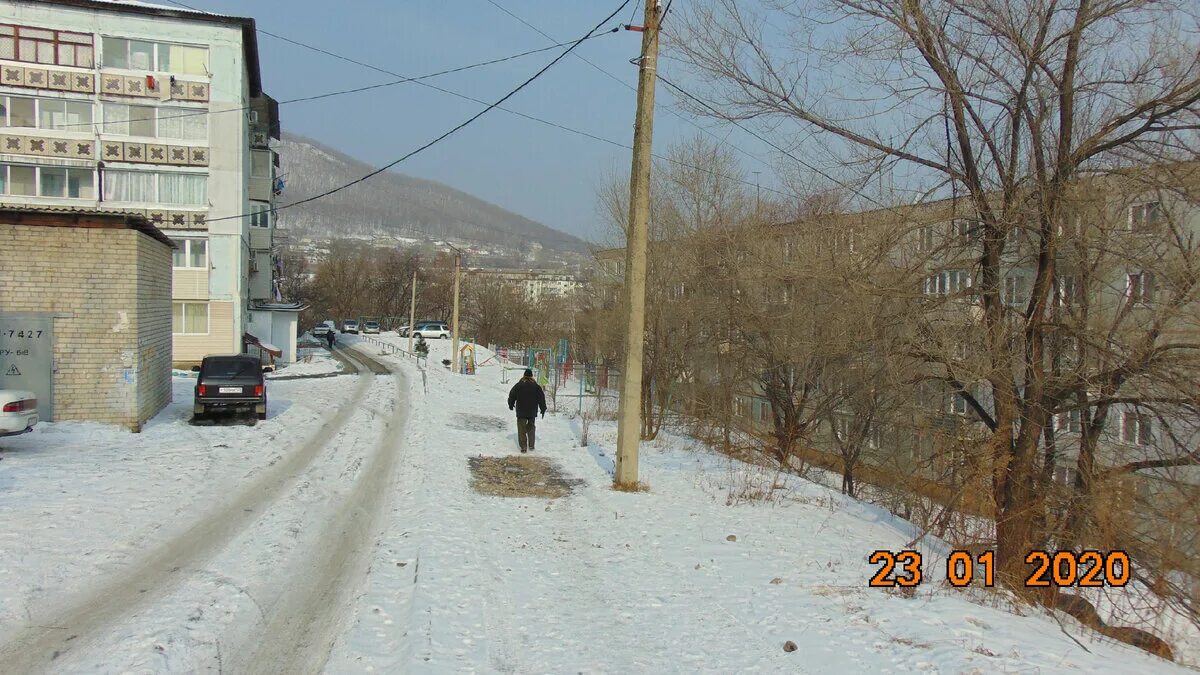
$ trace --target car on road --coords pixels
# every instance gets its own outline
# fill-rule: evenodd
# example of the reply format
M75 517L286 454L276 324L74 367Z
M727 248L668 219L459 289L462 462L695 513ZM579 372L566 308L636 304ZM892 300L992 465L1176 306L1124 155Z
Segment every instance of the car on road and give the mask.
M194 393L193 415L198 419L207 417L216 412L254 412L260 420L266 419L267 399L263 367L258 357L242 354L223 356L206 356L201 364L193 369L198 372Z
M365 334L380 334L380 324L375 321L364 321L362 331Z
M347 333L359 334L359 322L355 320L343 320L342 332Z
M39 421L37 408L38 402L35 394L29 391L12 389L0 389L0 437L17 435L31 431Z
M434 338L446 339L450 337L450 331L448 325L443 322L427 322L418 325L413 329L413 337Z
M311 335L315 337L323 337L330 332L336 332L336 324L331 320L326 320L314 327L310 332Z

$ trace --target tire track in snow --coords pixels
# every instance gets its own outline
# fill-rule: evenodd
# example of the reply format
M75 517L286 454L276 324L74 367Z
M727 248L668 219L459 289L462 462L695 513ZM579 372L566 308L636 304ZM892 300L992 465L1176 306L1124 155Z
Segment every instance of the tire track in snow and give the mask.
M50 667L56 659L72 649L72 643L83 643L82 637L127 616L140 606L159 596L179 579L184 568L202 566L257 518L263 506L276 500L291 486L333 436L345 426L369 391L376 378L361 376L352 395L317 433L286 460L269 468L230 502L206 515L144 557L101 581L89 591L59 600L57 607L35 614L29 625L0 647L0 672L26 673Z
M319 541L322 548L316 556L309 578L291 585L295 590L278 601L263 632L253 638L260 645L246 665L249 673L317 672L323 669L335 641L353 609L354 593L358 588L355 576L365 578L374 550L382 513L392 485L410 407L406 405L407 389L403 376L358 350L350 350L375 373L387 373L393 377L396 385L396 402L381 437L355 485L334 517L325 523Z

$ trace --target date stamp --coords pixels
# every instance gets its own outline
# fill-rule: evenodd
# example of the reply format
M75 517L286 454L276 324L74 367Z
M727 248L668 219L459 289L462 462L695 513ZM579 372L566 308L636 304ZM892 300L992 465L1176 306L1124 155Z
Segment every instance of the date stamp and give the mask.
M1023 582L1026 587L1122 587L1128 584L1133 574L1128 553L1119 550L1103 553L1094 549L1081 552L1032 550L1026 555L1024 561L1030 568ZM880 566L868 582L869 587L916 587L924 581L922 553L914 550L889 551L876 549L867 559L870 564ZM946 558L946 579L953 587L965 587L977 582L988 587L995 586L995 552L990 550L974 554L964 550L955 550Z

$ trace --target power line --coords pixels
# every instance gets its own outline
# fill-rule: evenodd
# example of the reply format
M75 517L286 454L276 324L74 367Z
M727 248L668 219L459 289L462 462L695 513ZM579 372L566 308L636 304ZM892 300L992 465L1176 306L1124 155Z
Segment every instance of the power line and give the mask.
M885 209L889 207L855 187L837 179L770 140L736 120L727 119L728 122L734 125L790 158L809 170L818 174L837 185L878 206ZM656 74L657 79L661 81L669 87L723 119L726 119L718 110L708 103L683 89L660 74Z
M278 207L276 210L283 210L326 197L363 182L422 152L469 125L514 96L546 72L569 54L625 8L632 0L624 0L618 8L537 72L501 98L453 128L425 144L393 161L378 168L359 178L319 194ZM246 217L251 214L236 215L207 220L211 222Z
M674 117L688 124L717 141L719 144L726 145L743 155L760 163L769 168L773 168L769 162L738 146L728 143L727 139L721 139L716 134L669 107L664 109ZM551 41L555 41L556 39L525 19L519 16L501 5L495 0L487 0L487 2L514 19ZM636 88L609 71L579 54L575 54L574 56L602 74L631 91L636 92ZM665 20L667 14L670 10L673 0L669 0L666 8L660 20ZM649 3L657 0L645 0Z
M570 45L574 41L567 41L541 48L526 51L515 54L413 77L407 77L387 82L278 101L279 105L310 101L384 88L406 83L416 82L496 64ZM105 126L111 124L125 124L134 122L173 119L251 110L254 106L243 106L212 111L204 110L173 115L98 122L62 124L54 128L82 126ZM616 31L610 31L589 36L585 39L591 39L612 34Z

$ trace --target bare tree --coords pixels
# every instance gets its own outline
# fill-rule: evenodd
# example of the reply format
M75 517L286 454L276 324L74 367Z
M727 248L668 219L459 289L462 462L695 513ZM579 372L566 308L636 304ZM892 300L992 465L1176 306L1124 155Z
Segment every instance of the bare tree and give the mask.
M1083 0L1069 7L1043 0L964 2L957 0L832 0L822 7L768 2L760 13L732 0L708 0L680 25L675 48L710 85L700 112L738 121L762 118L793 125L821 152L836 159L837 180L885 168L910 172L924 187L950 199L970 225L964 249L970 252L971 300L978 308L978 329L973 335L980 377L974 387L960 381L958 391L990 431L985 448L992 468L999 578L1023 590L1025 552L1045 545L1042 443L1054 409L1047 349L1062 228L1070 227L1070 187L1083 178L1117 168L1193 158L1200 85L1200 53L1194 31L1196 7L1187 3L1146 0ZM1030 252L1028 287L1014 303L1005 260L1014 231Z

